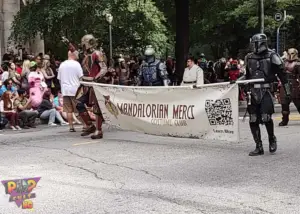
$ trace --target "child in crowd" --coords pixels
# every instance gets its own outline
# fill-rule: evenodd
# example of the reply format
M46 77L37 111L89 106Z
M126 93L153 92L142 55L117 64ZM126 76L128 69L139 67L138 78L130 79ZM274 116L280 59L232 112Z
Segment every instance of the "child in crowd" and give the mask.
M62 117L67 121L67 113L63 111L63 97L61 93L58 93L58 96L55 97L53 101L53 103L57 111L59 111ZM75 114L73 112L73 116L74 124L78 124L80 125L82 124L77 118Z

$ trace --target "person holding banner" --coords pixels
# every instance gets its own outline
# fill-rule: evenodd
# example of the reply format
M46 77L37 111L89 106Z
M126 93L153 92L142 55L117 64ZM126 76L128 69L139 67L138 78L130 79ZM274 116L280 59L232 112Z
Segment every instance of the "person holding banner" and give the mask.
M93 134L91 137L93 139L103 139L102 125L104 121L103 115L96 98L95 93L92 87L81 84L76 93L75 98L77 102L76 108L82 120L85 124L85 128L80 136L87 136ZM107 68L105 55L102 51L96 50L97 44L96 38L92 35L86 35L82 38L81 42L84 54L84 57L82 61L82 64L84 76L82 78L83 81L93 81L103 83L105 74L107 73ZM94 126L87 110L86 106L93 108L93 112L96 116L96 127ZM62 38L64 42L69 43L69 51L74 52L76 51L75 46L70 43L66 38Z
M154 48L150 45L148 45L145 50L145 58L138 73L138 86L168 86L169 82L167 70L166 65L159 60L155 58L155 52Z
M287 97L289 97L291 93L290 88L284 68L284 63L278 54L268 48L267 41L267 36L264 34L256 34L251 39L251 44L254 51L247 55L245 59L246 69L246 80L257 79L264 79L264 82L254 83L248 84L247 90L248 98L248 106L247 110L250 115L250 127L256 146L255 150L249 153L250 156L256 156L263 155L264 151L261 137L260 124L265 124L269 139L269 149L270 153L275 153L277 149L277 140L274 133L274 124L272 119L272 115L275 111L272 96L272 90L274 90L274 84L277 80L276 73L279 78L285 91Z
M182 81L181 86L187 86L192 85L190 86L204 85L204 72L199 66L195 64L195 61L193 57L189 57L187 61L187 67L184 72L183 79L183 83Z

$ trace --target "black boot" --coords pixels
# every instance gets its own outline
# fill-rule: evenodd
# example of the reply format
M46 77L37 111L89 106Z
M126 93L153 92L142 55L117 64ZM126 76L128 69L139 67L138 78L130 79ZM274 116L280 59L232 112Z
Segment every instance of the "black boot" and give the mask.
M266 128L269 138L269 149L270 153L275 153L277 149L277 140L274 134L274 124L272 118L269 122L265 123Z
M249 156L255 156L264 155L264 151L261 138L261 134L259 124L255 123L250 123L250 126L251 132L253 136L254 140L256 144L256 146L255 150L249 153Z
M282 114L282 120L279 124L279 126L287 126L289 121L289 116L290 112L286 111L283 111Z
M269 136L269 149L270 153L275 153L277 150L277 139L274 135L273 137L270 138Z
M255 150L250 152L249 155L250 156L255 156L264 155L264 150L262 144L262 142L260 142L256 144L256 146Z

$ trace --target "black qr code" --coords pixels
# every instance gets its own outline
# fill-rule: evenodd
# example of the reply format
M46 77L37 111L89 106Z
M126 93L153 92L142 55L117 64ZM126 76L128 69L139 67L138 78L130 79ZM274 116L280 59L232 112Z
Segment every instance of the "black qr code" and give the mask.
M205 108L206 112L210 125L234 125L233 119L232 116L232 109L231 102L229 98L225 99L219 99L215 101L213 100L206 100L205 104Z

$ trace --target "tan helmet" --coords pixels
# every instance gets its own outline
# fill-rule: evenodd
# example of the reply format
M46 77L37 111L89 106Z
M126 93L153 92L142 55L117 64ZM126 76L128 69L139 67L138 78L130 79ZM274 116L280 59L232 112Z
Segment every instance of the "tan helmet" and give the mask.
M84 45L86 49L88 49L95 48L97 45L97 41L95 37L93 35L89 34L84 36L83 36L81 40L81 44L83 47Z
M292 49L289 49L287 55L288 53L288 60L293 61L293 60L297 60L298 58L298 50L294 48L290 48Z

